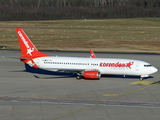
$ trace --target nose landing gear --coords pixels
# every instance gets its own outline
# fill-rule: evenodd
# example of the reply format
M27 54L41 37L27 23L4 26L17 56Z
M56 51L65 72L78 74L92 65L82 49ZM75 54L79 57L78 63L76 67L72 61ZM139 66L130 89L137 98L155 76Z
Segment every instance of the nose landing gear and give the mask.
M139 80L142 81L143 81L144 78L142 77L141 76Z
M144 78L145 77L149 77L149 75L142 75L140 76L140 80L141 82Z

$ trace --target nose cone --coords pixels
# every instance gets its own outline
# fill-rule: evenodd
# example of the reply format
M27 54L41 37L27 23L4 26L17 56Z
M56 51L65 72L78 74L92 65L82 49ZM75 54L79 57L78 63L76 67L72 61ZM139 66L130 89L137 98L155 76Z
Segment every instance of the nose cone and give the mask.
M157 68L153 67L152 70L153 73L155 73L159 70Z

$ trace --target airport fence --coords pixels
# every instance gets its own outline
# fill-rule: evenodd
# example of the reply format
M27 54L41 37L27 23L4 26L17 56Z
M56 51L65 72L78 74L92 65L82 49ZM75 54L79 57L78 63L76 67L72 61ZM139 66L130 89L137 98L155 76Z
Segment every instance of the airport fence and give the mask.
M28 25L24 26L18 25L19 26L11 25L0 25L1 28L10 28L8 29L23 28L26 32L26 30L30 32L30 33L29 37L35 39L43 39L41 38L50 39L113 39L126 40L124 39L133 40L139 40L137 39L145 40L150 39L154 40L158 40L159 38L158 36L150 37L149 38L146 32L147 31L159 30L160 27L142 27L124 26L126 27L118 26L119 27L115 26L58 26L40 25ZM59 30L61 31L61 35L58 36L53 34L49 35L30 35L32 34L31 31L36 29L42 29L47 30L45 29L54 30ZM141 35L137 37L134 35L129 35L129 36L122 33L123 34L118 35L114 35L114 32L117 31L128 31L126 30L133 31L141 31L137 33L141 34ZM71 35L71 33L68 33L72 30L84 30L93 31L86 35ZM17 37L15 33L12 30L12 33L3 34L2 33L0 37L3 38L12 38ZM108 31L113 31L113 33L111 34L108 33ZM104 30L102 34L101 35L101 31Z

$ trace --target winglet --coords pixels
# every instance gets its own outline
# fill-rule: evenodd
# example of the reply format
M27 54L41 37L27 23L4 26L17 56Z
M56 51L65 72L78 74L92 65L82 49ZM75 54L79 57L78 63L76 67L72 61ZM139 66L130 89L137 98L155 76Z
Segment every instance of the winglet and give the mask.
M96 58L96 57L92 49L90 49L90 57L92 58Z

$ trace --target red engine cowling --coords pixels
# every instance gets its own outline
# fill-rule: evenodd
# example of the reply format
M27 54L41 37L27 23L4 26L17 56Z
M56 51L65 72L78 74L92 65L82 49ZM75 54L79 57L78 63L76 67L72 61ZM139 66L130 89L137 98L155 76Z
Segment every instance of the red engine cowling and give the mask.
M84 71L83 76L84 78L89 79L100 79L101 75L99 71Z

